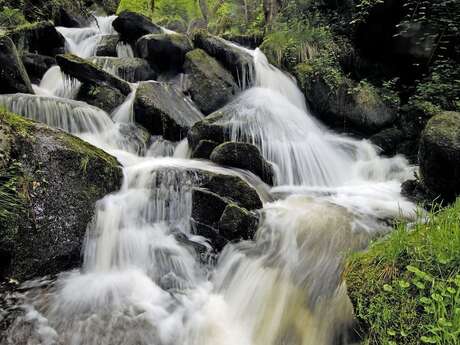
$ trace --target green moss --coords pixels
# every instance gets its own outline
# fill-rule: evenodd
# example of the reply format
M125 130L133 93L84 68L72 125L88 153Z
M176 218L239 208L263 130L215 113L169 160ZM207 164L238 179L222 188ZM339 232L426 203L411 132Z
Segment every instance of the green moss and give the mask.
M127 11L134 12L144 15L148 17L152 17L153 13L153 10L151 6L154 2L150 0L121 0L118 7L117 11L117 15L123 11Z
M4 121L7 125L11 127L15 132L24 137L33 135L35 128L35 123L19 115L14 114L9 112L3 108L0 108L0 120Z
M419 221L412 225L400 223L388 237L373 244L366 252L353 255L349 260L345 278L347 282L349 294L354 305L356 315L360 323L360 330L365 339L364 344L419 344L428 343L448 345L459 345L460 328L460 199L455 205L440 211L430 213L426 221L420 217Z
M454 112L444 112L434 116L429 120L425 129L425 135L434 137L436 139L441 138L445 141L447 141L453 146L460 146L460 113Z

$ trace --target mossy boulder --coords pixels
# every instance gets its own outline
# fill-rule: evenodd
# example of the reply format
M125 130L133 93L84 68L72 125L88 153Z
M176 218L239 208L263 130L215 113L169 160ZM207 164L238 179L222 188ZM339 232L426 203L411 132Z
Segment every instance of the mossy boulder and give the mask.
M141 37L149 34L158 33L162 33L162 29L157 25L153 23L149 18L141 14L127 11L122 11L118 16L113 22L113 26L118 33L119 33L122 40L127 42L134 43Z
M342 131L352 131L364 134L372 134L392 125L396 119L396 111L392 105L384 99L377 88L366 82L358 83L346 77L338 66L328 61L317 60L299 65L296 69L296 74L309 104L318 117L327 124Z
M105 86L117 89L125 96L132 92L129 83L105 71L101 68L89 61L72 54L56 55L56 60L62 71L66 74L79 80L83 83L86 83L94 85Z
M2 204L0 215L0 255L2 259L0 266L1 275L21 279L57 273L78 266L80 262L80 254L87 224L91 220L96 201L121 187L122 171L116 159L102 151L67 133L27 120L20 116L1 111L0 116L1 181L0 188Z
M129 82L135 83L141 81L154 80L157 76L154 70L150 67L149 63L145 60L140 58L133 58L127 57L123 58L113 57L96 57L91 60L98 66Z
M261 178L265 182L270 185L273 185L274 175L271 164L265 160L256 146L248 143L234 142L226 142L216 147L212 152L210 156L210 160L218 164L244 169L250 171Z
M115 35L104 35L101 39L96 49L95 55L97 56L106 57L116 57L118 56L117 51L117 46L120 41L119 35L117 34L113 34Z
M229 133L225 126L226 122L226 114L223 110L219 110L198 122L194 124L188 134L188 141L192 149L192 150L196 150L199 144L204 141L206 142L210 141L219 144L231 140Z
M238 82L240 86L245 87L251 83L252 74L254 70L253 58L250 54L227 41L221 38L209 34L203 31L199 31L194 35L193 40L195 47L204 50L209 55L213 57L221 63L233 76Z
M158 71L177 71L181 69L184 62L186 54L193 49L190 41L186 35L174 33L160 33L142 36L136 43L136 50L139 56L149 61L153 68Z
M82 101L99 108L110 114L110 113L124 102L125 97L118 89L103 85L99 86L94 84L84 83L80 88L77 95L77 100Z
M36 23L23 25L7 32L7 35L13 40L19 52L28 52L51 56L64 52L65 42L65 38L56 30L53 22L49 21L44 21Z
M174 86L170 84L161 82L142 82L137 89L134 104L134 113L135 121L146 128L152 135L161 135L168 140L177 141L186 137L189 130L196 122L201 120L203 116L185 96Z
M196 49L186 54L185 59L184 70L188 77L189 85L188 90L192 99L202 112L206 115L220 108L229 102L238 91L238 87L230 73L216 60L200 49Z
M30 80L25 68L21 60L14 44L10 38L6 36L0 36L0 93L28 93L33 94L34 92L32 88Z
M399 152L399 146L404 139L404 133L397 128L389 128L381 131L377 133L369 138L370 141L381 149L381 153L388 156L392 156Z
M456 196L460 195L460 113L456 112L444 112L433 117L429 120L425 129L422 133L419 150L419 159L420 171L423 183L428 190L439 195L448 202L454 200Z

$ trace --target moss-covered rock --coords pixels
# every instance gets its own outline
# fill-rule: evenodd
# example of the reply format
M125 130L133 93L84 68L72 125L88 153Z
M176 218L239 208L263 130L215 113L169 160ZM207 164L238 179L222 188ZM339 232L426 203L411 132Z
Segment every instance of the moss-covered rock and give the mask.
M64 52L65 42L65 38L56 30L53 22L49 21L40 22L31 24L26 24L15 28L7 32L7 34L15 44L19 52L28 52L51 56Z
M145 127L151 134L158 135L162 135L166 139L176 141L180 140L186 137L189 130L195 123L203 118L202 114L195 108L192 102L188 101L182 93L177 88L172 85L167 83L151 82L142 82L137 89L134 104L134 115L136 122Z
M1 151L0 188L1 197L0 218L0 255L2 259L0 266L1 275L21 279L57 273L79 265L81 248L87 225L91 219L96 201L120 187L122 176L121 168L115 158L71 135L25 119L21 116L1 111L0 116L0 147Z
M216 60L200 49L196 49L186 54L185 59L184 70L187 75L190 82L188 89L192 99L204 114L209 114L227 104L238 91L238 87L235 82L231 74Z
M56 60L62 71L66 74L79 80L83 83L87 83L93 85L105 86L117 89L125 96L131 92L131 86L125 81L105 71L89 61L72 54L56 55Z
M127 11L122 11L114 21L113 26L118 33L119 33L122 40L127 42L134 43L141 37L145 35L156 33L162 33L162 29L151 21L149 18L141 14Z
M77 95L77 100L82 101L99 108L105 111L110 114L110 113L124 102L125 97L118 89L103 85L99 86L94 84L84 83L80 88Z
M174 33L160 33L142 36L136 43L136 49L139 57L146 59L157 71L177 71L181 69L185 59L186 54L193 49L190 41L186 35Z
M96 57L91 60L98 66L107 70L125 80L133 83L141 81L153 80L156 78L156 74L147 61L143 59L139 58L135 58L127 57L123 58L113 57Z
M95 55L97 56L106 57L116 57L118 56L117 51L117 46L120 41L119 35L115 34L113 35L104 35L101 39L96 49Z
M23 64L19 57L16 47L10 38L6 36L0 36L0 93L27 93L34 94L29 77Z
M428 189L434 193L438 194L443 198L448 201L454 200L456 196L460 195L460 113L454 112L446 112L436 115L431 118L422 134L419 151L419 162L421 175L423 183Z

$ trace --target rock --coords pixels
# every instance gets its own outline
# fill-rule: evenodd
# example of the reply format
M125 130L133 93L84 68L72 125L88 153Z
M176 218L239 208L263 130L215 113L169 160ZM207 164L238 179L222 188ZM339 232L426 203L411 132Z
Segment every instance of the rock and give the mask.
M81 15L67 9L63 7L60 7L59 10L57 17L54 22L56 26L61 26L71 28L80 28L86 26L86 25L88 21Z
M254 70L253 59L251 55L243 50L220 38L201 31L195 34L193 41L195 47L204 50L209 55L213 57L223 64L223 66L229 70L242 88L246 88L251 82L253 71Z
M66 74L79 80L83 83L88 83L93 85L106 86L117 89L125 96L131 92L131 87L127 82L103 70L92 63L86 60L71 54L57 55L56 60L62 71Z
M32 83L39 84L43 76L49 68L56 64L56 60L53 57L25 52L22 56L22 61L28 74L30 78Z
M24 25L12 30L8 31L7 34L15 44L19 52L24 52L37 53L43 55L53 56L64 52L65 42L64 38L55 28L53 22L49 21L45 21L36 23Z
M113 22L113 26L118 33L119 33L122 40L127 42L134 43L141 37L150 34L158 33L162 33L162 28L153 23L147 17L137 13L126 11L122 11L119 15Z
M152 134L157 135L161 135L168 140L178 141L186 137L189 129L198 121L203 118L202 114L192 105L178 89L168 83L150 82L142 82L137 89L134 104L134 115L136 122L145 127Z
M266 161L256 146L248 143L234 142L226 142L216 147L212 152L210 158L213 162L221 165L225 165L250 171L261 178L265 182L270 185L273 185L274 174L271 164Z
M235 42L244 47L251 49L255 49L262 45L262 44L264 40L264 36L260 34L238 34L226 33L228 34L223 34L221 37L228 41Z
M115 34L116 35L104 35L101 39L98 46L97 46L95 54L96 56L111 57L116 57L118 56L117 51L117 46L120 41L119 39L119 35Z
M156 74L150 66L146 60L139 58L128 58L106 57L96 57L91 61L101 68L129 82L133 82L133 83L141 81L152 80L156 78Z
M441 196L446 201L453 201L460 193L460 113L456 112L444 112L433 117L429 120L425 129L422 134L419 150L419 162L422 181L426 188L431 192Z
M213 150L220 144L216 142L211 140L200 140L193 151L192 154L191 158L198 159L209 159Z
M186 54L184 68L190 82L189 91L192 99L198 107L205 115L209 114L227 104L238 91L238 87L235 82L231 74L220 65L220 63L200 49L196 49Z
M110 114L112 111L123 103L126 97L117 89L107 86L103 85L99 86L94 84L84 83L80 88L77 95L77 100L82 101L99 108Z
M194 124L188 134L188 141L193 151L197 149L198 145L201 141L211 141L220 144L226 141L230 141L229 134L225 127L225 120L226 114L223 110L219 110L200 121Z
M0 93L4 94L7 93L29 93L33 94L34 92L32 88L31 83L24 66L19 57L16 47L10 38L6 36L0 37Z
M243 208L238 206L230 200L217 194L202 188L194 188L192 192L192 226L198 235L208 238L216 250L220 251L229 241L253 238L258 224L258 219L255 215Z
M0 255L3 259L0 264L3 275L18 279L23 279L57 273L79 266L81 249L87 225L92 217L96 201L121 186L122 172L117 160L104 152L64 132L25 119L3 111L0 115L0 133L3 161L6 166L1 173L2 212L0 214Z
M392 156L399 152L398 148L400 143L404 140L404 133L400 130L396 128L389 128L383 130L369 138L370 141L381 149L381 153L388 156Z
M136 49L138 56L145 59L158 71L177 71L181 69L184 62L186 54L193 49L191 43L186 35L173 33L162 33L158 34L151 34L141 37L136 43Z

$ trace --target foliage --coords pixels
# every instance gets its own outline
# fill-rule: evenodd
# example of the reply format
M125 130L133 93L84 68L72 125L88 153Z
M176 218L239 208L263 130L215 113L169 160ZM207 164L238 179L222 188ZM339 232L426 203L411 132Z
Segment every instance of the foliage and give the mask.
M358 25L366 22L371 11L376 6L384 4L384 0L356 0L358 1L354 1L353 11L352 20L350 23L352 25Z
M118 7L117 12L118 13L125 11L125 10L142 14L148 17L152 17L153 13L151 6L153 2L149 0L121 0Z
M400 223L388 237L375 243L367 252L352 255L345 276L349 289L349 293L355 307L355 312L361 326L361 332L368 335L364 344L420 344L427 343L443 345L460 345L460 199L456 204L443 210L430 212L426 220L422 215L417 223L411 224Z
M19 9L4 7L0 12L0 27L12 27L22 25L27 23L27 21L24 16L22 11Z

